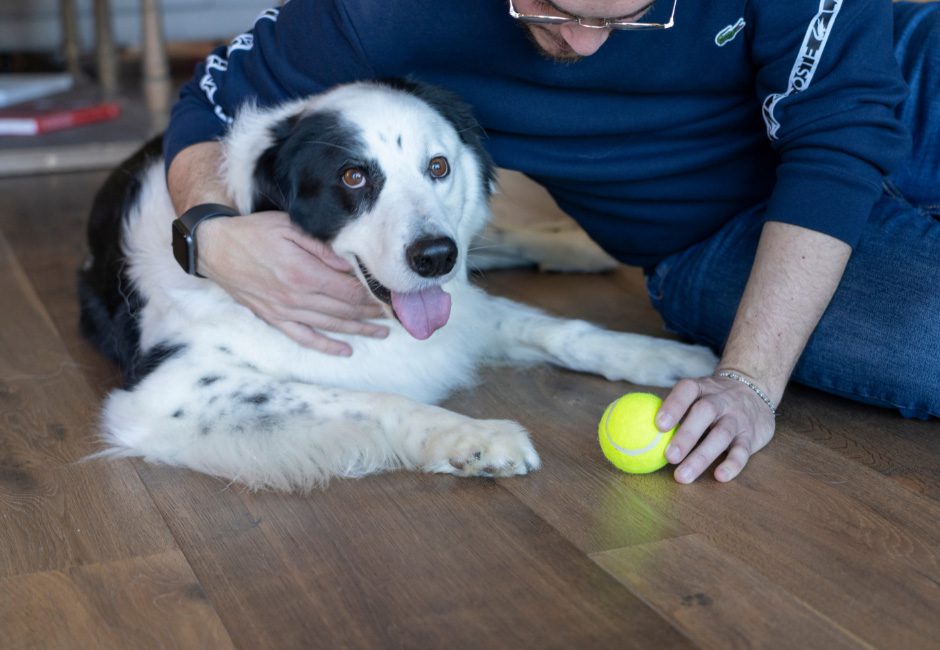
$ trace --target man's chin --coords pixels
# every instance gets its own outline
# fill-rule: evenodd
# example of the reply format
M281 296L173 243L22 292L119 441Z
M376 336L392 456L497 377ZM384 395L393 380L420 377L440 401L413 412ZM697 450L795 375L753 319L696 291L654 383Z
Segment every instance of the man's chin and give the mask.
M572 50L565 41L561 39L545 28L535 25L526 25L525 30L529 39L535 46L541 55L555 62L562 63L574 63L580 61L583 57Z

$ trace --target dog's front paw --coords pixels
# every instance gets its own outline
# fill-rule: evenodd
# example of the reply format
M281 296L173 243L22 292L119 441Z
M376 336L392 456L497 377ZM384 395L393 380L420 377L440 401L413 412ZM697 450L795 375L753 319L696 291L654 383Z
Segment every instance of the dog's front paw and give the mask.
M639 363L634 364L629 381L642 385L664 387L671 387L680 379L706 376L712 373L717 364L718 360L711 350L703 346L686 344L667 340L658 340L642 357Z
M540 468L540 459L531 442L527 431L517 423L505 420L476 420L467 418L454 426L433 433L425 443L426 461L423 465L427 471L465 476L502 476L523 475Z

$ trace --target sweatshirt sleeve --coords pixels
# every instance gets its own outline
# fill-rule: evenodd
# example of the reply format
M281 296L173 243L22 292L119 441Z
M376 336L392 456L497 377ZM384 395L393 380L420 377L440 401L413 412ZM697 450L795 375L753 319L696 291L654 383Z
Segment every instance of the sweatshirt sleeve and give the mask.
M257 18L252 29L234 38L228 45L217 48L197 67L194 77L182 88L179 98L172 110L169 124L164 136L164 151L167 170L177 154L190 145L220 138L224 135L241 105L251 102L264 106L323 91L331 86L373 76L341 0L293 0L282 7L265 10Z
M755 0L749 3L748 25L757 87L768 137L779 158L776 183L767 211L767 220L785 222L828 234L854 246L881 192L883 177L891 172L909 148L909 135L896 116L896 108L908 91L893 53L891 0Z

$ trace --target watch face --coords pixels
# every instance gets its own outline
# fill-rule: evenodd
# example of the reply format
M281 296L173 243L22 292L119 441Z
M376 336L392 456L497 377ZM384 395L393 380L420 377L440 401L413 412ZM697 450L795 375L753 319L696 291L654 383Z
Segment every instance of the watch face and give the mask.
M181 221L177 219L172 223L172 245L174 257L185 272L189 274L195 274L195 254L193 237L186 227Z

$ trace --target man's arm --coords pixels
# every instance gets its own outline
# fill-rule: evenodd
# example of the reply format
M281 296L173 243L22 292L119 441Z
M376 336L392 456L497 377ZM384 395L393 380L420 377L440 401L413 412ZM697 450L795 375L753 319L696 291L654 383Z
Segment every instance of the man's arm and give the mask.
M216 203L234 207L234 201L228 194L218 174L222 157L222 145L216 140L193 145L183 150L173 161L167 173L167 184L176 213L181 214L193 206L205 203Z
M768 221L762 232L755 261L718 368L734 370L750 378L775 404L779 404L793 368L837 288L851 253L847 244L831 236L789 224ZM751 388L733 379L713 377L679 382L665 400L657 420L660 429L667 430L677 422L683 421L666 454L671 463L681 462L674 476L682 483L694 481L726 449L729 456L716 468L715 476L718 481L730 481L741 471L749 458L770 441L774 432L774 419L768 407Z
M301 232L284 212L263 212L245 216L205 221L198 229L198 271L221 286L238 301L264 320L301 344L330 354L350 355L350 346L319 333L325 331L380 337L387 336L388 329L362 320L382 316L382 311L365 289L350 273L352 267L325 244ZM218 174L222 157L221 143L205 142L185 148L174 159L167 173L168 189L177 214L203 202L234 205Z
M782 396L790 374L839 283L849 255L882 191L882 180L905 154L909 137L894 110L905 96L905 87L893 50L892 3L887 0L860 0L850 3L820 3L810 0L781 3L774 0L752 0L745 9L748 54L755 71L755 85L770 145L779 156L774 190L766 207L766 223L754 264L719 367L749 376L776 404ZM716 468L716 479L726 482L738 474L751 455L771 441L775 423L769 408L748 386L729 378L709 378L678 383L665 401L658 426L683 421L666 458L681 463L675 474L680 483L694 480L726 449L729 457Z

